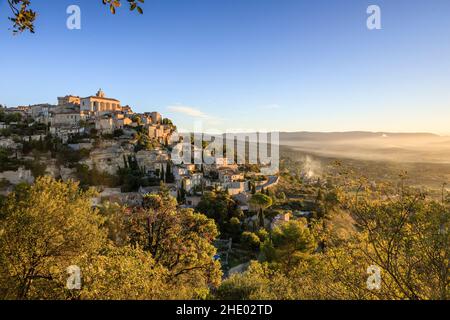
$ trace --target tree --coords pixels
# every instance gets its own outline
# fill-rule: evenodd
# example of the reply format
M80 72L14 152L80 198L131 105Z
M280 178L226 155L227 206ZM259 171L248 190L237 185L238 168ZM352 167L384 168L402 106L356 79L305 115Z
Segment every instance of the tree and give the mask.
M161 169L160 175L160 179L162 182L166 182L166 174L163 166Z
M147 200L145 210L133 212L117 205L105 203L100 210L92 208L92 191L83 192L74 182L63 183L48 177L36 179L35 185L21 184L1 203L0 214L0 299L205 299L210 289L220 283L221 275L219 263L214 261L215 249L212 242L217 234L214 222L190 210L177 211L167 192L150 196ZM66 288L68 277L67 270L68 266L77 266L81 272L81 290L70 290Z
M293 283L285 276L281 273L268 267L267 263L263 264L255 261L252 261L247 271L243 273L236 273L223 282L217 291L215 297L222 300L273 300L277 299L281 300L292 299L296 298L292 292ZM295 284L297 288L299 285Z
M240 209L238 205L232 198L228 193L221 191L216 191L212 192L205 192L203 196L196 209L200 212L204 214L208 217L214 219L218 224L222 231L226 231L224 227L228 220L234 217L241 219L243 217L243 213Z
M55 286L54 279L56 274L65 273L65 269L71 265L78 263L81 257L88 257L96 253L106 240L104 232L98 228L103 221L96 211L92 209L91 202L92 193L79 191L77 183L71 182L66 183L56 181L48 177L38 178L34 186L25 186L8 196L6 202L1 209L4 218L0 220L0 263L2 271L0 277L0 296L6 299L31 299L45 296L50 293L49 287Z
M145 171L139 165L136 156L128 155L126 158L124 155L124 168L119 167L117 174L119 178L120 185L122 185L122 191L125 192L137 191L141 186L148 184Z
M448 264L450 243L448 232L450 217L449 203L442 202L441 195L431 199L421 192L402 186L398 193L393 186L379 184L375 186L364 179L358 180L345 178L344 185L331 189L338 197L333 195L329 201L330 205L337 202L340 211L348 215L353 223L344 239L340 230L332 225L325 226L319 221L292 221L281 225L273 230L271 238L263 243L261 250L267 262L252 262L248 270L241 274L234 275L224 281L217 291L216 297L223 299L391 299L399 300L404 299L418 300L425 299L448 299L450 281ZM381 279L379 290L370 290L367 285L369 267L379 268ZM326 240L326 245L320 250L315 244Z
M97 255L89 260L85 259L79 263L80 267L83 271L83 285L80 291L74 293L76 299L100 300L116 300L120 299L133 300L171 299L192 298L169 283L169 273L161 266L156 264L150 254L137 247L126 246L120 247L109 246L108 248L104 249L101 255Z
M262 243L268 239L269 239L269 234L266 229L262 228L260 229L256 232L256 233L259 238L261 242Z
M429 200L421 193L402 190L398 197L379 200L386 197L383 188L376 191L367 191L356 198L346 200L348 207L356 219L358 228L362 229L361 241L367 244L359 248L366 264L376 265L383 271L383 294L390 299L449 299L450 272L448 267L450 242L448 231L450 220L450 209L447 205L435 200Z
M165 118L162 120L162 124L165 125L173 126L173 124L172 120L168 119L169 118Z
M270 240L265 241L262 247L262 251L268 261L281 265L283 270L288 270L299 263L302 259L308 259L315 248L315 240L308 227L306 220L302 219L303 220L292 220L275 227L271 234Z
M168 183L172 183L174 182L174 178L171 165L170 164L169 162L167 165L167 169L165 173L165 182Z
M227 222L226 229L227 233L235 240L239 239L239 237L241 234L241 224L240 220L236 217L232 217L228 223Z
M242 233L241 239L241 243L243 244L248 248L255 251L259 249L260 245L260 240L258 236L255 233L246 231Z
M272 199L268 196L261 193L257 193L252 196L250 200L250 204L255 208L258 213L259 219L259 226L264 229L264 210L268 208L273 204Z
M13 16L8 18L13 24L13 33L20 33L27 30L34 34L34 24L38 13L34 11L31 7L33 0L7 0L9 6L11 10ZM116 8L120 8L122 4L121 0L102 0L103 4L109 7L112 14L116 14ZM137 3L144 3L144 0L127 0L127 2L131 11L136 10L138 13L143 14L143 9Z
M145 202L146 204L144 209L135 208L131 214L124 221L125 232L128 236L128 243L133 246L138 246L150 253L156 264L160 265L168 270L172 282L182 284L187 282L192 283L191 290L203 290L210 286L217 286L220 282L221 273L219 263L213 259L216 250L212 243L219 234L214 221L201 214L197 213L190 209L177 209L177 200L167 194L161 193L148 195Z

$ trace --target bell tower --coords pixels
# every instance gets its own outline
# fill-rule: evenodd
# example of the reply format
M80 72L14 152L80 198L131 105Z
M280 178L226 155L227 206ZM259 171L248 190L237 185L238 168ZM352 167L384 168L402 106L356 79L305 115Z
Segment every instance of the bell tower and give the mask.
M100 88L98 92L97 91L96 96L100 98L104 98L105 96L105 95L101 88Z

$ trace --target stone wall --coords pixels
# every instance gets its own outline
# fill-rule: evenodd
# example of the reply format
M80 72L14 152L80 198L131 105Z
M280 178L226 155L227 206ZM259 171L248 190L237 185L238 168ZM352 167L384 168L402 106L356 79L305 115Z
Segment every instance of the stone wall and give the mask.
M25 170L25 169L21 167L16 171L5 171L0 173L0 180L4 179L10 182L11 184L16 185L23 182L29 183L33 183L34 182L34 178L30 170Z

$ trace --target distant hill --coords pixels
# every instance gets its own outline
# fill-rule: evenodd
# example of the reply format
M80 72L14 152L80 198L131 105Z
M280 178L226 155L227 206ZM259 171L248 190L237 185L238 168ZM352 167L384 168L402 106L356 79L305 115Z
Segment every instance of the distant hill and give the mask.
M319 132L284 132L280 133L280 145L289 147L295 150L301 151L315 155L344 158L362 159L369 160L384 160L402 162L450 163L450 138L428 133L405 133L371 132L356 131L354 132L331 132L327 133Z
M280 132L280 140L295 140L299 139L304 140L351 140L357 139L380 138L384 138L388 137L393 138L405 138L409 139L420 138L439 138L440 136L430 133L401 133L379 132L351 131L347 132Z

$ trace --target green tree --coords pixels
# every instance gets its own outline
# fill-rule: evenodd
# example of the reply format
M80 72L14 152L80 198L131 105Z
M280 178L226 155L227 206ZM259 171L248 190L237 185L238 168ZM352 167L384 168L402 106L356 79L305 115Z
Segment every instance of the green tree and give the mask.
M0 222L0 260L1 270L0 281L1 285L0 294L4 299L31 299L45 296L51 292L50 288L54 285L54 277L71 265L77 264L81 257L94 255L104 244L106 239L103 231L98 228L103 220L91 206L92 192L80 192L77 184L72 182L65 183L56 181L48 177L38 178L33 186L24 186L9 196L1 209L3 218Z
M241 243L245 245L248 249L255 251L259 249L260 245L260 240L259 238L255 233L246 231L242 233L241 239Z
M219 191L212 192L205 192L203 196L196 209L210 218L214 219L218 224L222 231L226 231L224 227L227 222L232 218L235 217L239 219L243 218L243 213L240 209L238 205L227 192Z
M364 245L359 248L366 264L370 263L381 268L383 275L384 294L389 298L398 299L449 299L450 272L448 267L450 242L448 231L450 219L450 210L449 206L438 201L427 199L423 194L415 192L402 192L397 198L385 200L385 193L382 189L376 192L368 191L356 198L348 199L346 203L351 213L355 216L358 228L362 230L360 236Z
M14 192L1 202L0 214L0 299L195 299L206 298L211 287L218 286L221 278L220 266L213 258L215 251L212 242L217 234L214 222L189 210L178 211L166 192L150 197L147 202L147 209L134 212L116 205L106 203L98 210L92 208L91 198L95 194L90 191L84 192L73 182L60 182L48 177L36 179L35 185L20 184ZM66 288L68 266L79 266L81 273L81 290L71 290Z
M201 214L197 213L190 209L177 209L177 200L167 194L160 194L147 195L144 209L135 209L125 220L124 224L125 232L128 236L128 244L141 247L152 255L154 262L166 268L170 274L171 280L175 283L183 283L188 282L192 283L192 289L202 290L210 286L217 286L220 282L221 273L219 263L213 259L216 250L212 243L219 234L214 221Z
M259 238L261 242L262 243L268 239L269 239L269 232L267 232L267 230L263 228L259 229L256 233Z
M268 196L264 194L260 193L257 193L252 196L250 200L250 204L255 208L258 213L259 221L259 226L264 229L264 221L265 219L264 214L264 210L272 206L272 199Z
M234 240L239 239L239 237L242 231L241 230L241 224L240 220L236 217L232 217L228 223L226 227L227 232Z
M403 185L397 194L392 187L381 184L374 186L363 179L356 180L345 177L345 184L336 189L339 201L339 210L345 212L354 224L344 238L338 228L332 225L325 226L319 221L314 221L307 225L305 221L293 221L281 225L272 232L271 239L264 242L261 249L268 263L253 262L248 270L242 274L237 274L224 281L217 291L217 297L223 299L406 299L416 300L425 299L440 299L447 300L449 296L449 270L448 266L450 242L448 231L450 216L449 204L439 199L429 198L421 192L407 188ZM380 290L368 290L367 283L369 275L367 271L370 266L379 267L381 274ZM320 250L314 243L327 242Z
M270 240L266 240L262 247L262 251L268 261L281 265L284 270L287 270L293 266L298 264L301 260L309 258L315 248L315 240L308 227L306 220L302 219L303 220L292 220L288 222L282 223L279 226L275 227L271 234Z
M256 194L256 188L255 183L251 183L251 193L252 195Z
M268 264L264 264L254 261L252 261L247 271L243 273L238 273L234 274L222 283L218 289L215 296L217 299L228 300L273 300L278 299L283 300L296 298L292 289L292 283L289 278L288 278L276 270L269 268Z
M147 252L138 247L132 247L128 246L120 247L109 246L99 254L89 259L84 259L78 263L82 271L83 281L82 289L78 292L74 292L76 299L100 300L116 300L123 299L132 300L175 299L191 298L191 295L185 296L185 293L169 283L169 274L166 269L161 266L156 264L150 253Z

